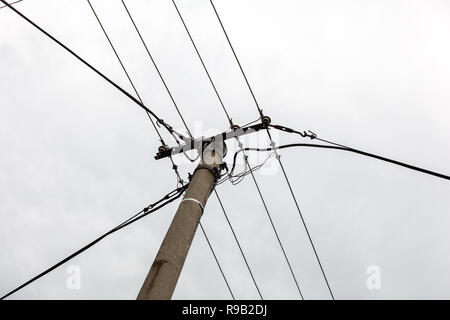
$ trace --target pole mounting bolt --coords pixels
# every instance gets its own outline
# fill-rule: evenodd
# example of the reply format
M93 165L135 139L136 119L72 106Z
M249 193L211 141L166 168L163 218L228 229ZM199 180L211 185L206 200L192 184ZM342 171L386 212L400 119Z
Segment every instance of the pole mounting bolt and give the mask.
M266 127L271 123L271 118L267 116L263 116L261 119L262 124Z
M165 145L163 145L159 147L158 150L159 153L163 153L168 150L168 147Z

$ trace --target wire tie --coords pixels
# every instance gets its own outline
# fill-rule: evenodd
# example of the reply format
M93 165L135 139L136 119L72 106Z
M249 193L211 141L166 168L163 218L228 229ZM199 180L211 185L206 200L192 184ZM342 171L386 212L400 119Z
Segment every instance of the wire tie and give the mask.
M199 204L202 210L203 211L204 211L204 207L202 203L198 200L193 198L186 198L182 200L181 203L187 201L191 201L195 202Z

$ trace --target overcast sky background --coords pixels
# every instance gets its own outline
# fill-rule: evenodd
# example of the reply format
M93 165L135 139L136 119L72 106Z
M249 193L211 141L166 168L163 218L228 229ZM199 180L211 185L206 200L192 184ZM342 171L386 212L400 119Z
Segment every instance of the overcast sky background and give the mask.
M215 0L217 8L262 108L274 123L316 132L320 137L450 175L450 58L450 3L444 0L316 1ZM177 182L168 160L153 160L160 143L146 115L139 107L7 8L0 10L0 291L2 295L82 246L174 188ZM365 157L337 151L299 148L282 151L282 158L336 299L450 299L450 182ZM107 239L10 298L43 299L135 299L179 203L174 203ZM229 125L170 0L127 0L127 4L188 123L196 137L226 130ZM226 183L217 187L265 299L298 299L299 297L250 175L238 187ZM132 90L86 1L26 0L15 6L21 11L128 90ZM178 0L179 7L230 113L236 123L244 124L257 118L257 112L208 0ZM275 159L256 175L306 300L330 298L289 191ZM91 0L147 105L170 124L184 129L119 0ZM259 298L215 196L210 197L202 220L237 299ZM229 299L229 294L202 234L197 232L174 294L174 299ZM81 290L69 290L66 285L68 265L81 267ZM368 265L381 267L381 290L369 290L366 285ZM195 167L180 156L174 157L185 177ZM277 143L302 142L302 138L276 133ZM245 141L247 146L267 146L263 136ZM250 154L252 163L260 163L263 155Z

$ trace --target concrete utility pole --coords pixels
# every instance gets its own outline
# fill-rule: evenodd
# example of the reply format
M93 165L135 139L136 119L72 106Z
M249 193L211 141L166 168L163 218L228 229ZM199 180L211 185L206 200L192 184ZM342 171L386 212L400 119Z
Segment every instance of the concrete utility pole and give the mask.
M212 191L216 180L216 175L220 170L224 153L224 145L223 141L213 141L204 148L202 155L201 162L195 170L189 185L163 241L156 257L137 297L138 300L166 300L171 299L198 225L208 198Z

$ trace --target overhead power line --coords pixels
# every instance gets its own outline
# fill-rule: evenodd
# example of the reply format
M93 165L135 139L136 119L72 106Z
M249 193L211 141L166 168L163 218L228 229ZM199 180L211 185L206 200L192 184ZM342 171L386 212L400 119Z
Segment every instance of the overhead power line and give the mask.
M24 0L19 0L9 3L11 5L18 3ZM6 5L4 5L0 7L0 9L2 9L8 6Z
M231 296L234 301L235 299L235 298L228 281L226 277L218 259L211 244L203 226L200 220L199 224L203 234L212 253L216 263L223 278L225 282Z
M408 169L424 173L433 176L447 180L450 180L450 176L440 173L426 169L402 162L381 156L356 149L348 147L337 145L325 145L305 143L293 143L274 147L266 148L255 148L247 147L237 151L234 155L234 159L232 168L230 172L232 173L234 169L236 161L237 156L240 152L249 151L270 151L288 148L297 147L307 147L316 148L331 149L345 151L355 153L387 162L400 166L404 167ZM317 138L317 140L326 141L321 139Z
M183 17L180 12L176 3L175 0L171 0L183 25L199 59L207 76L212 87L226 116L230 124L230 126L233 126L233 122L231 117L230 116L214 83L199 51L187 26Z
M329 283L328 279L326 275L320 259L319 258L317 251L311 236L305 220L301 211L299 205L295 196L291 185L286 172L282 163L278 157L280 165L281 168L289 189L291 194L293 195L294 201L295 204L297 209L300 214L300 217L310 243L317 261L320 268L329 292L330 294L332 299L334 300L334 296Z
M269 126L274 128L288 133L292 133L297 134L303 137L308 137L312 140L320 141L335 146L331 149L345 150L346 151L353 152L370 157L385 161L417 171L427 174L435 176L441 178L449 180L450 176L415 166L395 160L384 157L353 148L328 140L318 137L314 132L310 131L307 134L305 131L301 132L287 127L276 125L269 124ZM287 148L293 146L297 146L296 144L291 144L278 147L277 149ZM320 145L306 144L307 146L324 147L326 148L327 146ZM305 146L306 145L300 144L298 146ZM266 151L271 151L269 150L263 150Z
M271 216L266 203L259 186L257 182L252 169L249 163L248 162L247 158L245 158L247 165L250 169L250 172L257 189L259 195L261 199L266 212L273 230L277 239L279 245L281 249L294 281L297 289L299 293L302 300L304 299L303 295L298 282L294 273L292 267L288 258L285 250L278 233Z
M123 0L122 3L138 34L145 48L167 91L177 111L185 126L190 137L193 138L191 132L188 127L168 87L153 58L134 21L134 20ZM91 3L90 0L87 1L90 7L110 45L124 72L133 88L139 100L142 102L142 100L134 84L116 50L105 29ZM206 233L206 231L200 223L201 229L204 235L213 256L221 273L231 295L234 300L234 296L232 292L227 279L218 260L213 248ZM183 182L178 172L177 167L174 163L171 155L170 157L174 169L179 181L183 184ZM162 141L164 145L164 141L162 140Z
M182 195L187 188L188 184L174 190L167 194L159 200L152 204L146 207L129 218L110 230L89 243L73 253L47 269L37 275L16 288L1 297L0 300L4 299L34 282L60 266L65 263L77 256L105 238L110 235L133 223L158 210L177 199Z
M262 300L264 299L263 298L252 271L249 265L240 243L234 230L221 200L215 187L214 191L219 203L221 207L228 224L232 232L234 238L240 251L248 270L251 276L252 280L261 299Z
M223 109L226 115L231 126L233 126L233 122L226 109L213 81L201 55L185 22L183 17L176 4L175 0L171 0L177 12L184 27L201 63L212 86ZM274 225L271 218L264 199L261 193L258 185L255 178L254 181L255 185L261 197L261 199L265 208L274 231L284 256L290 269L299 292L302 299L303 297L299 286L289 261ZM255 97L248 81L233 48L232 49L235 57L243 74L249 88L251 92L260 114L260 118L262 118L263 114L258 105ZM249 172L244 172L243 174L239 175L237 180L233 181L231 176L228 177L232 183L239 183L247 174L251 173L254 179L253 173L257 168L250 168ZM242 144L237 137L235 137L240 147L242 148ZM254 282L257 288L259 294L262 300L261 292L260 293L255 281ZM251 271L246 260L244 255L244 259L250 272ZM232 47L227 35L226 35L229 43L231 47ZM224 33L226 31L221 23ZM226 179L219 182L219 183L223 183ZM220 18L219 18L216 12L216 14L221 24ZM233 231L231 224L230 223L230 227ZM247 163L248 167L250 165ZM252 276L254 281L253 275Z
M113 81L108 77L93 66L57 39L35 23L12 6L4 0L0 0L3 3L7 6L17 14L37 29L64 49L88 67L117 89L143 109L151 115L157 120L157 124L162 124L172 135L174 132L173 128L161 118L159 117L151 110L132 95Z
M125 10L137 33L152 63L158 74L160 79L164 86L171 100L173 105L182 121L191 139L194 138L173 96L171 91L168 86L158 66L145 41L142 36L140 31L135 22L132 15L127 6L124 0L121 0ZM216 263L223 278L229 291L232 298L235 299L234 295L216 254L208 237L206 231L201 222L199 222L202 232L205 238ZM189 157L188 159L192 161Z
M168 87L166 82L161 73L149 49L140 32L129 10L124 1L125 0L121 0L122 3L140 39L149 57L159 76L172 102L184 125L191 139L192 138L193 138L191 131L190 131L184 118L182 115L180 110L171 92Z
M91 0L87 0L88 3L96 19L106 38L115 55L123 70L135 93L140 102L143 104L143 101L137 89L122 61L115 48L106 31L95 10L90 1ZM165 144L164 140L148 112L146 112L153 126L163 145Z
M318 263L330 294L332 299L334 300L334 295L332 291L327 277L323 268L320 260L311 237L307 226L305 220L301 211L296 197L293 190L289 179L279 155L276 152L276 158L279 163L283 173L286 182L289 188L290 193L292 197L304 227ZM252 88L249 82L245 72L227 33L221 19L215 6L212 0L209 1L212 7L223 32L236 61L247 86L252 97L256 107L261 118L264 117L263 111L260 107ZM275 144L268 129L266 129L267 134L270 140L270 145L274 148Z
M262 110L259 105L251 86L243 69L239 59L230 40L219 15L212 0L210 0L210 2L217 18L219 22L225 36L234 56L237 63L243 76L247 86L251 94L255 104L261 117L263 116L263 114Z
M175 1L176 0L172 0L173 4L189 38L198 57L208 78L211 85L230 124L230 128L234 126L232 119L229 114L215 85L203 59L198 49L186 23ZM261 299L263 299L262 295L256 282L250 267L242 249L232 226L227 216L224 208L222 204L218 195L216 189L216 194L226 218L230 228L232 232L243 257L245 263L249 271L256 288ZM238 183L248 174L253 172L261 167L262 165L255 168L251 168L249 172L245 172L239 175L237 180L233 180L234 177L229 176L217 183L220 184L229 179L233 184ZM281 242L279 242L280 246L282 247L283 253L288 262L289 267L292 272L289 262L282 246ZM302 295L294 274L293 274L297 287L300 292L300 297ZM235 137L236 140L242 149L242 144L238 138L239 137ZM256 180L254 180L255 185L259 192L259 187L257 184ZM264 206L266 207L264 200L260 193ZM272 224L276 234L277 238L279 239L275 228ZM269 219L271 220L269 211Z

